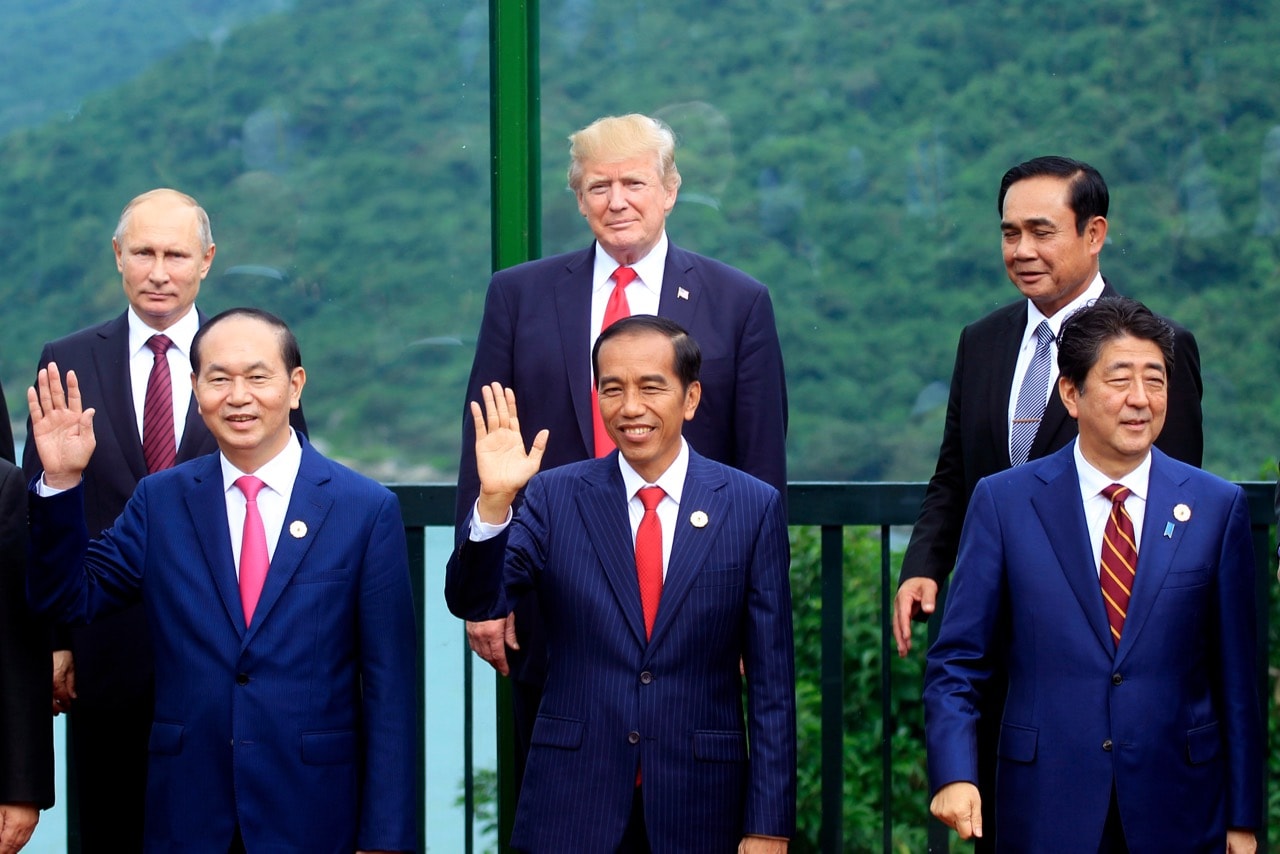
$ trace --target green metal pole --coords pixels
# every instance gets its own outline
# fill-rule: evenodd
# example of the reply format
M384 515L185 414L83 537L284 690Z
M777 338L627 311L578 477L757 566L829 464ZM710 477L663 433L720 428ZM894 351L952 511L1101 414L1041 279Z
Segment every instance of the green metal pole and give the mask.
M538 0L490 0L490 83L492 267L496 271L540 256L540 142L538 35ZM498 819L499 851L507 852L515 813L514 737L511 689L508 680L497 675L498 775Z

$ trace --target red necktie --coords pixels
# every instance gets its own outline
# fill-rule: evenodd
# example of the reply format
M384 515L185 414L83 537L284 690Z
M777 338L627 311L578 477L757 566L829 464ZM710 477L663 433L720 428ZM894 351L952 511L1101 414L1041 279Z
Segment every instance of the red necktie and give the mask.
M269 561L264 525L256 500L265 483L254 476L242 476L235 481L235 485L245 495L246 507L241 546L239 573L239 587L246 628L250 625L268 569Z
M173 408L173 397L170 370L166 354L173 342L165 335L158 334L149 338L145 345L154 352L153 363L146 388L143 417L143 451L149 473L173 467L176 459L176 447Z
M607 304L601 327L601 332L619 320L630 316L631 312L625 293L626 288L637 276L635 270L629 267L619 267L611 277L616 282ZM591 394L593 418L594 453L596 457L605 456L613 451L615 446L604 427L599 405L598 395L594 387Z
M644 514L637 530L636 543L636 562L640 594L647 639L651 636L663 587L663 573L662 568L663 542L661 524L656 509L665 494L661 487L642 487L637 494L644 507Z
M1104 531L1101 552L1100 583L1114 643L1118 646L1129 603L1137 562L1137 552L1133 523L1124 506L1124 501L1130 493L1129 489L1119 484L1112 484L1102 490L1102 495L1113 503Z

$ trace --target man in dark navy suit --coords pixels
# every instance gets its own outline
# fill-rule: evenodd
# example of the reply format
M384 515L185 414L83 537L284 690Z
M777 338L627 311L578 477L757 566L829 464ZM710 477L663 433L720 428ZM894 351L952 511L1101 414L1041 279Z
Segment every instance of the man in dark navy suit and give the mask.
M485 407L472 403L480 491L447 574L446 593L452 613L470 620L501 617L528 592L537 592L546 619L547 679L518 803L511 845L527 853L693 851L783 854L794 831L796 725L788 543L784 509L777 489L699 454L681 435L701 403L699 346L674 321L635 315L604 330L592 352L602 420L619 451L534 475L556 435L540 429L526 453L512 390L495 383L482 389ZM512 518L512 505L521 491L525 500Z
M664 227L682 182L675 163L675 139L669 127L648 116L634 114L600 119L571 136L569 184L596 240L585 249L520 265L494 274L489 287L466 400L479 401L482 387L496 381L520 395L526 426L550 429L552 437L542 464L543 470L609 453L614 446L593 413L594 388L590 361L591 347L602 327L619 316L642 314L672 318L698 341L703 353L702 402L683 434L698 454L742 470L776 487L785 497L787 402L782 360L770 295L763 284L726 264L683 250L669 241ZM470 646L501 673L513 673L518 780L546 670L540 616L534 597L527 597L513 620L520 640L510 622L468 623ZM464 413L457 519L459 527L479 492L471 417Z

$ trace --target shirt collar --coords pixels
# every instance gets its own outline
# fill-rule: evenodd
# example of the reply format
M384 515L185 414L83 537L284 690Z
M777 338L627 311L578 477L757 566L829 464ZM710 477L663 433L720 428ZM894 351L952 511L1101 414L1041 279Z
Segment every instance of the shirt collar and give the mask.
M283 450L252 474L258 478L270 489L280 495L290 494L300 466L302 453L301 444L295 432L290 427L290 438ZM219 453L219 457L224 485L224 492L234 488L235 481L246 473L235 467L224 454Z
M636 283L641 284L656 295L660 295L668 246L668 239L664 230L654 248L645 256L629 266L637 272ZM620 265L597 242L594 256L593 279L593 293L613 287L610 278Z
M1082 494L1087 497L1099 496L1103 489L1113 483L1118 483L1128 488L1133 495L1145 502L1148 491L1152 455L1149 450L1142 462L1132 471L1117 480L1110 478L1089 463L1081 452L1078 439L1075 439L1073 452Z
M1051 317L1046 317L1032 301L1028 300L1028 315L1023 344L1034 338L1036 329L1042 321L1047 321L1055 337L1059 334L1062 326L1066 319L1077 310L1092 303L1101 297L1105 284L1099 271L1084 291Z
M680 451L672 463L654 483L650 484L630 466L620 452L618 456L619 466L623 478L627 501L634 499L640 488L650 485L660 486L666 495L679 505L689 464L689 456L688 445L682 436Z
M129 352L131 356L140 352L151 337L157 334L165 334L171 341L173 347L189 358L191 343L199 327L198 313L193 306L184 317L162 332L147 325L130 306L127 311L129 338Z

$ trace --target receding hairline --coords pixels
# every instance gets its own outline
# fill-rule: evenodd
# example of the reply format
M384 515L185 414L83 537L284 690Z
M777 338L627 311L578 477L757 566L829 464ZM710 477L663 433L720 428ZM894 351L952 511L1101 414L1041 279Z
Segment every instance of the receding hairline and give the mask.
M182 204L192 209L195 213L197 233L201 243L202 253L206 253L213 245L211 224L207 213L194 197L172 188L156 188L136 196L125 205L120 214L112 239L119 246L128 228L132 215L137 208L144 204L155 201L166 200Z

